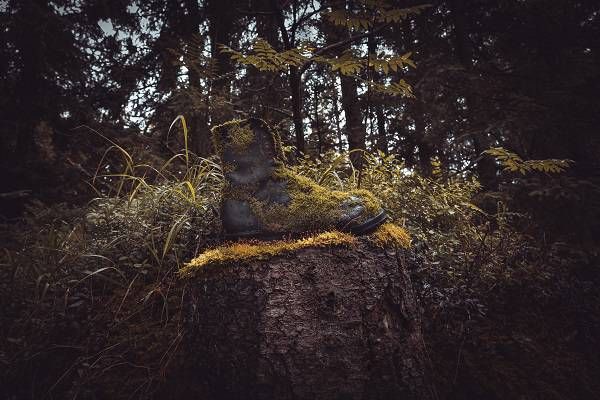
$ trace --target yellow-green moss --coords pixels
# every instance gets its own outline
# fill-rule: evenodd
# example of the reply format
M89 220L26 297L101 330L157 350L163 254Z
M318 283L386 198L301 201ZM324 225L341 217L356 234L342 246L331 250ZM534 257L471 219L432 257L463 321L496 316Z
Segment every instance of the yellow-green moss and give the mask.
M332 190L319 185L308 178L296 174L282 166L275 168L273 179L286 182L286 190L291 200L287 205L259 201L255 199L250 201L253 210L265 228L271 231L276 231L294 232L321 227L328 229L334 228L340 220L344 211L344 206L362 205L365 209L358 223L362 223L380 212L381 206L378 200L369 192L365 190L342 191Z
M249 121L243 120L235 119L214 127L211 129L213 142L217 154L222 155L226 147L230 147L233 151L238 153L243 152L255 141L255 135L248 122Z
M282 240L270 242L245 242L233 243L208 250L188 263L179 271L180 275L185 276L193 275L194 272L203 267L210 265L221 265L231 263L248 262L254 260L261 259L291 252L310 247L350 246L356 244L357 238L349 234L336 231L329 231L317 235L295 240Z
M225 137L227 130L228 132L229 127L237 124L239 125L242 121L238 119L232 120L219 125L215 126L211 129L211 134L214 148L216 152L219 156L223 155L225 143Z
M217 154L222 156L226 147L230 147L236 152L244 152L256 139L256 134L253 130L249 120L234 119L214 127L211 129L213 145ZM269 147L273 146L276 158L278 162L282 162L286 159L283 150L283 144L280 135L274 130L263 120L259 120L271 141Z
M244 152L255 140L255 135L248 123L243 124L237 124L231 128L229 135L230 135L230 145L235 152L240 153Z
M258 187L258 183L232 185L226 181L223 191L223 198L241 201L247 201L251 203L254 199L254 195Z
M404 229L392 223L385 223L369 236L370 241L377 246L382 248L392 246L403 248L409 248L411 243L411 237Z

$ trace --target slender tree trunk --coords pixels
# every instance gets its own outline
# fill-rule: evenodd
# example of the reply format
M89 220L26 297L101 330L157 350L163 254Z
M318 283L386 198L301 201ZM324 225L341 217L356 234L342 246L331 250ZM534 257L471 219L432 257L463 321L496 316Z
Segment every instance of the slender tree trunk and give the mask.
M473 70L473 52L469 41L463 1L459 0L451 0L450 3L451 14L454 26L454 38L456 55L462 65L469 74ZM496 177L496 168L493 160L488 157L482 157L478 162L476 166L477 171L480 181L484 187L489 188L493 187ZM478 156L485 150L491 147L492 142L487 133L483 131L472 135L473 147ZM471 121L476 118L477 111L472 96L468 92L465 97L467 107Z
M341 154L344 151L343 138L340 117L340 113L338 101L339 95L338 96L337 79L332 79L333 87L333 105L334 115L336 126L336 130L338 141L338 150Z
M300 70L296 67L290 67L288 77L292 107L292 118L294 126L296 150L297 154L305 152L305 144L302 109L302 78ZM285 20L283 12L277 0L270 0L271 8L275 14L284 45L285 50L291 49L294 45L293 40L290 36L285 25Z
M229 2L220 0L207 0L206 3L209 25L209 34L211 45L211 56L216 60L220 78L214 81L211 90L218 96L223 96L224 99L228 100L230 96L231 84L232 79L227 75L233 71L233 66L228 54L224 54L219 50L218 45L222 44L230 46L234 25L235 9ZM232 119L233 115L227 107L221 107L220 114L218 118L222 120Z
M302 108L302 79L297 67L290 67L289 72L289 82L291 93L291 98L294 129L295 130L296 148L298 153L305 153L305 143Z
M210 133L207 121L208 108L203 111L197 110L191 110L188 126L190 134L190 149L196 154L200 156L208 156L211 152L211 146ZM186 36L188 39L188 46L191 42L190 39L195 35L199 35L200 16L198 0L185 0L185 5L188 12L186 31ZM189 89L198 93L202 93L201 80L200 75L196 69L192 68L188 68Z
M319 117L319 98L316 83L313 88L314 110L314 119L313 132L315 132L317 136L317 154L318 158L322 154L324 145L323 140Z
M366 134L366 130L363 122L362 113L358 100L357 89L357 84L355 79L351 77L340 75L341 83L341 100L346 120L346 132L348 140L349 150L366 150L365 142ZM364 157L363 152L359 151L351 154L351 160L355 168L361 170Z
M406 109L403 114L404 118L404 138L403 147L394 150L403 155L407 168L417 168L423 175L429 175L431 171L430 161L434 151L431 145L426 139L426 127L424 109L419 93L415 93L416 99L411 99L407 100ZM413 24L410 19L405 19L401 25L395 27L395 36L394 47L399 54L404 54L417 43L417 37L419 37L420 21L418 20ZM415 80L418 80L422 74L422 69L417 68ZM414 125L414 130L409 128L412 122Z
M418 152L419 167L420 171L423 176L431 176L432 171L431 160L435 152L434 148L427 133L423 103L419 99L415 99L413 104L415 128L415 142L417 146Z
M362 112L358 98L358 85L356 80L352 77L340 74L341 90L341 101L346 120L345 129L348 141L349 150L365 150L366 129L363 120ZM338 42L348 38L349 33L346 27L325 26L323 30L328 41L332 43ZM351 154L351 160L355 168L361 170L364 156L363 151L358 151ZM337 54L339 55L350 47L346 46L338 49Z
M389 150L387 135L385 124L385 117L383 107L383 105L379 104L375 107L375 111L377 120L377 149L385 154L387 154Z
M252 97L248 100L252 103L249 106L250 111L266 120L271 124L276 125L281 121L283 114L278 112L272 112L276 109L281 109L287 100L282 96L286 82L277 74L269 74L262 72L255 68L249 68L247 72L248 76L249 86L252 90ZM263 0L254 2L254 6L260 14L255 17L257 36L264 39L272 46L279 51L283 47L279 39L277 20L276 16L273 14L268 0Z
M45 13L52 13L46 1L34 0L27 0L23 2L20 12L22 20L27 21L30 29L22 30L23 35L20 41L21 45L19 49L22 62L21 76L18 82L18 96L15 100L19 111L15 116L17 128L16 158L21 161L28 161L35 157L34 133L38 123L46 117L47 103L45 93L44 71L43 67L44 57L42 53L43 33L43 19Z

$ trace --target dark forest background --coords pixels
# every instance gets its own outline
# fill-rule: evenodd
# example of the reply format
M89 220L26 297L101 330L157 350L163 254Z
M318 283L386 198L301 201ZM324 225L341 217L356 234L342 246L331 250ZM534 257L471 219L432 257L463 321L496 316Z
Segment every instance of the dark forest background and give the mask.
M103 274L87 265L75 279L67 266L74 251L63 244L79 234L71 222L87 214L91 199L120 197L118 173L128 166L127 155L140 164L162 165L186 147L206 167L212 159L211 127L234 118L257 116L266 120L282 135L290 163L307 172L338 166L336 154L352 153L340 176L365 170L365 182L371 182L374 159L396 162L394 171L412 177L393 190L403 190L406 212L394 215L408 220L430 265L413 277L423 291L428 339L443 398L595 398L598 376L598 309L600 207L600 4L595 0L453 0L432 2L359 0L333 1L281 0L146 0L0 0L0 200L3 296L1 369L13 371L6 378L14 398L37 398L45 392L62 399L61 392L88 398L114 397L116 373L101 362L111 350L116 365L145 365L129 370L133 384L123 389L122 397L165 397L186 387L185 361L173 348L180 334L152 300L157 292L170 305L173 274L167 275L161 263L172 248L162 252L160 273L121 272L140 280L106 293L106 285L94 292L114 302L110 316L90 317L92 310L102 315L87 286L66 311L57 311L58 299L80 279L89 283L125 262L118 253ZM131 290L147 298L127 324L117 318ZM138 340L156 348L143 354L134 345L135 325L174 330ZM478 214L465 219L438 219L463 210L467 202ZM143 178L156 183L160 177L151 170ZM129 335L110 333L126 324ZM181 116L186 120L187 136L181 134ZM43 370L57 365L47 376Z
M428 177L432 172L432 160L437 160L446 174L475 174L486 189L497 190L503 182L491 157L482 157L483 151L500 145L526 159L568 159L574 161L562 190L586 191L585 185L597 178L599 146L597 131L600 114L595 98L599 83L598 52L599 42L598 5L593 1L442 1L398 20L366 27L337 25L321 15L333 5L312 1L248 1L250 2L6 1L2 3L1 126L2 180L4 191L29 190L42 196L63 196L64 171L74 159L93 157L91 128L111 137L160 138L165 144L168 127L178 114L186 117L190 131L190 149L202 157L212 154L209 128L230 119L256 115L279 127L286 142L314 158L331 150L367 149L397 155L409 167ZM335 57L350 49L358 57L370 54L404 55L408 53L417 65L383 72L368 67L349 77L325 64L315 63L269 73L235 62L218 45L225 45L247 54L258 36L279 51L295 48L308 40L321 55ZM582 228L590 222L584 197L575 216L573 207L548 216L558 230L580 233L578 239L590 240L596 233ZM411 84L414 97L391 96L367 88L364 81L393 82L402 79ZM377 2L333 3L334 7L368 19ZM421 3L395 2L394 7L409 7ZM545 208L550 208L554 196L548 196Z

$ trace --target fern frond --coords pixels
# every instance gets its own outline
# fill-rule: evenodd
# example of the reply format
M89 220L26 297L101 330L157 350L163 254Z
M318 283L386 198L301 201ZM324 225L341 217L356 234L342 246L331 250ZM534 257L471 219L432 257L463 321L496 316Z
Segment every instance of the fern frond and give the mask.
M404 79L400 79L399 81L386 84L375 82L369 82L369 84L373 90L379 92L383 94L394 96L402 96L411 98L415 97L413 93L412 88Z
M361 0L359 2L370 11L368 12L350 13L343 9L335 9L323 14L327 20L337 26L342 26L351 29L362 29L366 30L372 27L374 22L383 23L397 23L412 15L417 15L427 8L431 7L431 4L425 4L401 9L395 8L387 1L379 0Z
M416 69L416 65L410 58L413 53L409 52L401 56L398 56L386 58L379 58L374 54L369 57L369 66L380 72L382 72L387 75L390 71L396 72L405 66L409 66Z
M482 152L495 158L505 171L512 172L517 172L523 175L534 171L548 173L560 173L565 171L573 162L572 160L564 159L526 160L528 161L523 160L520 156L501 147L495 147Z
M342 74L347 76L351 76L356 75L361 72L365 65L364 64L363 60L353 55L351 51L345 51L340 57L334 58L328 58L319 56L311 59L311 60L323 63L329 65L333 71L338 71Z
M344 10L334 10L323 14L331 23L337 26L342 26L351 29L369 29L372 25L372 19L366 14L357 14L353 15L349 14Z
M265 39L259 38L255 40L250 54L244 54L224 45L219 46L221 52L230 55L231 59L238 63L253 66L261 71L276 72L284 71L290 66L300 66L307 61L312 50L309 46L304 44L292 49L286 50L282 52L277 52Z
M417 15L427 8L431 7L431 4L420 5L406 8L398 9L380 9L380 12L377 18L377 22L388 23L397 23L405 19L411 15Z

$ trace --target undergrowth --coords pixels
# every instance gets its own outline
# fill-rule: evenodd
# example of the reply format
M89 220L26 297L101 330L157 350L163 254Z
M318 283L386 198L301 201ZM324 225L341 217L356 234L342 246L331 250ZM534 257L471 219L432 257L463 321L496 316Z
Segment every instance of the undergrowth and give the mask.
M148 398L187 393L186 358L181 345L184 337L182 303L185 287L176 273L184 264L208 248L219 244L219 197L223 184L222 172L215 160L196 157L185 149L157 167L135 162L135 155L112 141L106 154L119 154L123 171L101 174L115 169L101 164L91 180L99 195L84 209L31 202L26 218L1 230L0 287L2 305L0 364L4 372L2 384L14 398ZM367 155L365 166L360 173L352 168L347 154L328 154L318 160L300 159L293 171L335 190L367 189L378 196L396 224L409 231L419 268L410 272L424 309L426 332L442 384L451 392L464 379L483 379L487 390L511 394L501 383L522 373L507 368L497 373L500 378L478 377L474 371L481 366L475 356L483 334L528 355L527 343L536 334L549 341L547 329L555 328L555 319L546 320L538 314L553 304L557 318L574 318L567 312L573 304L585 304L581 312L598 314L598 305L587 298L583 303L568 298L584 284L574 279L567 268L577 262L576 256L562 243L539 243L519 227L532 225L528 215L510 212L500 201L495 212L484 211L475 204L481 188L476 180L462 177L420 177L393 157L380 154ZM510 326L510 340L490 329L491 321L500 320L511 304L530 310ZM582 331L574 323L561 326L567 338L570 328L592 345L597 326ZM509 364L513 362L486 347L488 358ZM531 320L541 321L536 328L520 323ZM188 137L184 119L178 119L184 126L185 143ZM590 361L575 358L568 363ZM532 365L539 359L531 355Z

